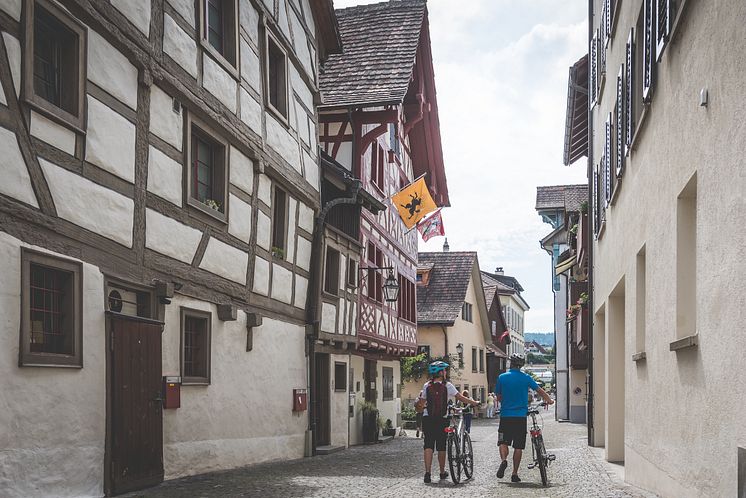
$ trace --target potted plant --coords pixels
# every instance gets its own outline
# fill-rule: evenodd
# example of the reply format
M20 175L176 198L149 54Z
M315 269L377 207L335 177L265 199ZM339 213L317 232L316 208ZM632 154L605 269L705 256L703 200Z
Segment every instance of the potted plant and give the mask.
M582 292L579 297L577 304L586 307L588 302L589 298L589 297L588 293L584 292Z
M205 205L210 208L216 211L221 211L221 204L218 202L212 199L206 199L204 202Z
M362 403L361 402L361 407L363 427L363 443L373 443L378 441L378 418L379 412L375 404L367 401Z
M393 437L396 433L396 429L393 427L391 419L387 419L382 429L382 432L383 436L387 437L389 436Z
M583 201L580 206L580 211L582 214L586 214L588 210L588 203L587 201Z
M577 304L572 304L567 310L567 321L569 322L574 320L581 310L582 306L583 305Z
M273 257L284 260L285 256L285 251L281 248L273 246L270 251Z

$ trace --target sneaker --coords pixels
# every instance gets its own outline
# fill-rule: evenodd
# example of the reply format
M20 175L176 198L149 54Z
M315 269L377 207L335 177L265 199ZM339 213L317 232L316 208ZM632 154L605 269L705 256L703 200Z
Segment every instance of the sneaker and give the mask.
M448 478L449 475L448 472L443 472L439 474L440 480L444 480Z
M497 471L497 478L503 478L504 476L505 471L507 467L507 461L502 461Z
M518 475L512 475L511 478L511 482L516 483L521 482L521 480Z
M424 474L424 483L431 483L431 473L428 472Z
M416 432L416 438L419 438L420 436L420 432L418 429Z

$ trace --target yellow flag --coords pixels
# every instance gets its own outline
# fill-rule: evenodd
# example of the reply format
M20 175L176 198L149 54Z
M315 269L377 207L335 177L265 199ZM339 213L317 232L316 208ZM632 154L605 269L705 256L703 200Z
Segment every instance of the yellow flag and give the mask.
M428 214L436 210L437 206L433 200L423 177L407 186L392 197L392 201L399 213L406 227L410 229Z

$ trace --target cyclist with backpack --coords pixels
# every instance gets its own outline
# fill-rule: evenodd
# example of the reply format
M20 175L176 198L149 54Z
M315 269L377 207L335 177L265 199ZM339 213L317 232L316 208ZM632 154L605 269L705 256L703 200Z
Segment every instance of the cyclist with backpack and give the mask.
M503 478L508 464L507 460L510 444L513 448L513 470L511 478L511 482L520 482L518 475L518 470L526 443L529 394L529 389L537 392L548 405L555 403L544 390L534 381L532 377L520 370L525 363L525 359L520 354L513 354L510 358L510 370L498 377L495 392L497 399L502 405L501 417L498 432L498 442L501 460L497 473L497 478Z
M445 471L446 455L446 435L445 430L449 423L447 417L448 401L454 398L466 404L477 406L479 403L460 394L454 385L446 380L446 374L449 364L442 361L435 361L429 365L428 370L430 379L423 387L415 404L416 410L423 413L424 450L424 462L425 466L424 483L430 483L433 454L437 448L441 481L449 476Z

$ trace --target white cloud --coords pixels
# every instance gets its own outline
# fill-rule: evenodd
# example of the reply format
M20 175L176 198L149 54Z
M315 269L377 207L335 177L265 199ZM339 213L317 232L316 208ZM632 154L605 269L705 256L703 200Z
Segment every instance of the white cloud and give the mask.
M569 0L473 0L457 2L450 0L429 0L428 6L445 163L452 207L444 211L444 223L451 250L478 250L481 267L489 271L499 266L519 279L525 290L524 296L532 307L526 317L527 331L553 331L550 256L539 247L539 240L551 231L551 226L542 223L534 209L537 185L586 183L584 162L580 161L571 168L562 167L562 159L568 68L586 52L586 4ZM437 238L420 245L421 250L433 251L442 250L443 238ZM371 2L356 0L334 0L337 8Z

